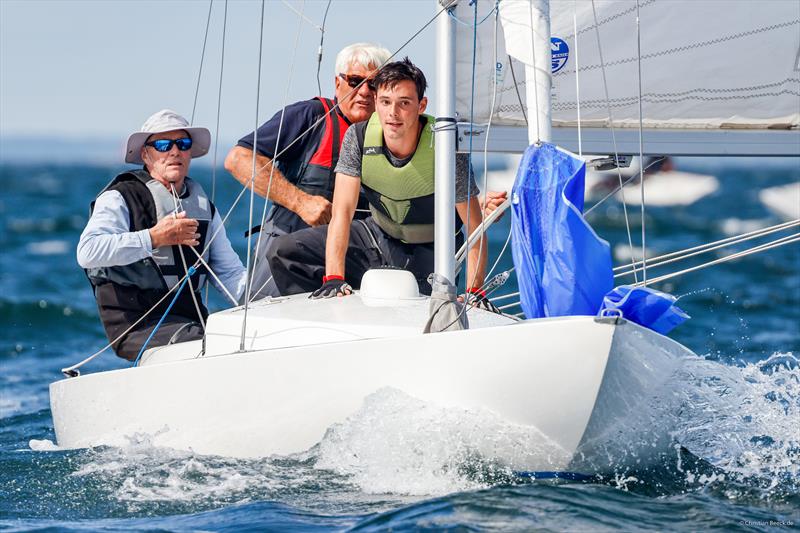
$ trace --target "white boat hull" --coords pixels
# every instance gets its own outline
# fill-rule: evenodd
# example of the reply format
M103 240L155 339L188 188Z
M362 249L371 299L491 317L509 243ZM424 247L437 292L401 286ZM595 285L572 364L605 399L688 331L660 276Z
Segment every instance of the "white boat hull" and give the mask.
M607 451L621 446L627 455L643 430L637 412L663 389L686 350L681 345L628 322L620 325L596 322L591 316L526 321L511 325L429 335L405 335L291 347L282 347L180 360L70 378L50 384L51 404L58 445L69 448L103 445L122 446L145 435L154 445L191 450L197 453L249 458L300 453L321 441L327 429L358 411L367 396L390 386L422 401L449 408L489 411L508 423L537 429L542 438L529 447L544 453L500 452L498 458L516 470L532 471L605 468L613 458ZM650 429L664 438L670 429L657 419Z

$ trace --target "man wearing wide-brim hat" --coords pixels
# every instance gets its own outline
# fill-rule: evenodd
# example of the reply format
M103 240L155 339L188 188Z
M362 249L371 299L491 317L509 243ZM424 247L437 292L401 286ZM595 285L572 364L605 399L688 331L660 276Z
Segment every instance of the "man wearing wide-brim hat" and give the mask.
M77 250L78 263L84 268L93 287L101 319L110 342L118 355L129 360L137 360L147 348L202 338L207 312L200 295L201 289L208 280L233 303L238 302L246 283L246 270L232 248L219 215L199 183L188 177L191 158L204 156L210 147L210 132L206 128L190 126L187 120L171 110L161 110L147 119L140 131L130 134L124 161L144 166L118 174L91 204L91 216L80 238ZM157 325L166 312L163 322Z

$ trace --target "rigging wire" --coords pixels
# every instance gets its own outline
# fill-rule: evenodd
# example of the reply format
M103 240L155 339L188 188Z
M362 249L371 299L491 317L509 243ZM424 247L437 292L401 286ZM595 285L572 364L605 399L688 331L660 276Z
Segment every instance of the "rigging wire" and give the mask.
M290 4L285 0L281 0L281 3L286 7L298 15L301 20L306 22L321 32L323 28L318 25L313 21L305 15L303 11L299 11Z
M752 239L759 238L777 232L786 230L800 225L800 219L795 220L731 237L717 241L670 253L654 258L648 260L651 268L657 267L715 250L742 243ZM643 263L638 261L631 270L619 272L619 270L632 267L629 265L624 265L614 269L615 273L614 278L629 275Z
M623 211L626 225L626 229L632 262L634 261L634 251L627 208L624 199L624 192L621 171L618 165L619 157L614 126L609 94L605 63L603 58L602 47L595 3L595 0L591 0L593 16L595 24L595 31L603 81L604 91L609 119L609 127L611 132L614 151L615 164L617 162L617 171L622 199ZM638 283L638 276L634 272L635 279Z
M642 81L641 58L641 42L640 19L639 0L636 0L636 23L637 45L638 88L638 101L639 121L638 125L639 131L640 183L640 195L641 231L642 253L642 271L643 286L647 286L647 269L646 246L645 193L643 155L643 123L642 100Z
M318 88L318 94L322 96L322 91L321 87L320 76L321 65L323 56L323 45L325 32L325 28L328 14L331 4L332 0L328 0L326 8L324 13L322 25L320 28L320 40L318 50L317 67L316 76Z
M578 143L578 156L582 158L582 142L580 94L579 72L580 72L578 39L577 24L577 0L574 0L573 5L573 27L575 38L574 44L575 52L575 74L576 96L577 125Z
M254 180L256 174L257 158L257 151L255 148L257 145L259 120L258 119L260 99L260 92L263 46L264 20L265 0L261 0L261 13L259 29L259 46L257 76L255 118L255 123L253 145L252 169L251 182ZM247 249L247 261L246 266L247 278L245 289L244 312L242 323L239 351L244 351L244 345L252 279L252 273L250 269L252 231L248 234ZM248 227L253 228L254 187L250 187L249 219Z
M288 102L290 89L293 76L295 59L303 26L300 22L295 38L294 48L290 64L290 68L278 129L275 145L274 153L278 152L284 122L285 112ZM266 218L270 201L269 197L275 169L275 159L270 167L268 186L266 191L265 198L260 225L264 229L266 222ZM264 231L259 231L256 243L252 270L254 275L259 258L259 253ZM255 298L263 286L262 285L251 297ZM303 1L301 10L304 10L305 1ZM254 154L257 146L254 141ZM250 292L246 298L250 300ZM250 238L252 231L248 235Z
M219 142L219 137L221 109L221 102L225 56L225 47L227 23L227 16L228 0L224 0L222 34L221 55L217 101L216 120L215 124L214 145L212 165L212 178L211 203L214 204L216 193L216 184L217 162ZM204 303L208 306L209 284L206 283L204 299Z
M198 74L190 122L190 125L194 125L194 121L200 86L207 41L210 25L213 0L209 0L209 4L205 31Z
M743 251L734 253L700 265L661 276L650 280L649 283L654 284L680 275L739 258L763 251L800 241L800 233L796 233ZM641 282L633 284L634 287L639 287L644 284Z

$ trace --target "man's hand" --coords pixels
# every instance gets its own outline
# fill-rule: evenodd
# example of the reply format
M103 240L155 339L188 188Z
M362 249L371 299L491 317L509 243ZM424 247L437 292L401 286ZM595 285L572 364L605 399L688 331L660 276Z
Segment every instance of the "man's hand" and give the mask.
M332 203L322 196L314 195L305 195L307 196L298 203L298 209L296 212L307 225L313 227L330 223L332 210Z
M309 296L310 299L317 299L346 296L352 294L352 287L346 282L342 276L325 276L323 279L323 285Z
M484 195L480 195L481 206L484 217L487 217L507 199L507 191L487 191L484 204ZM502 218L502 214L498 219Z
M185 212L180 212L175 217L167 216L162 219L153 227L149 231L153 249L159 248L163 246L179 245L198 246L200 235L197 233L198 223L196 219L187 218Z

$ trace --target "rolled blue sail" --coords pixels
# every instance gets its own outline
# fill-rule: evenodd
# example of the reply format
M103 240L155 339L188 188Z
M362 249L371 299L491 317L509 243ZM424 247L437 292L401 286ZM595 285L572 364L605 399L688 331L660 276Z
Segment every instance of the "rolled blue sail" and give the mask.
M582 216L584 192L585 164L583 160L550 144L545 143L540 146L531 145L523 156L512 192L512 252L519 285L522 308L527 318L574 315L595 315L600 308L604 296L614 287L609 243L597 236Z
M675 305L676 301L675 297L648 287L619 286L615 288L604 297L600 313L607 309L620 311L623 317L664 335L688 319L689 315Z

